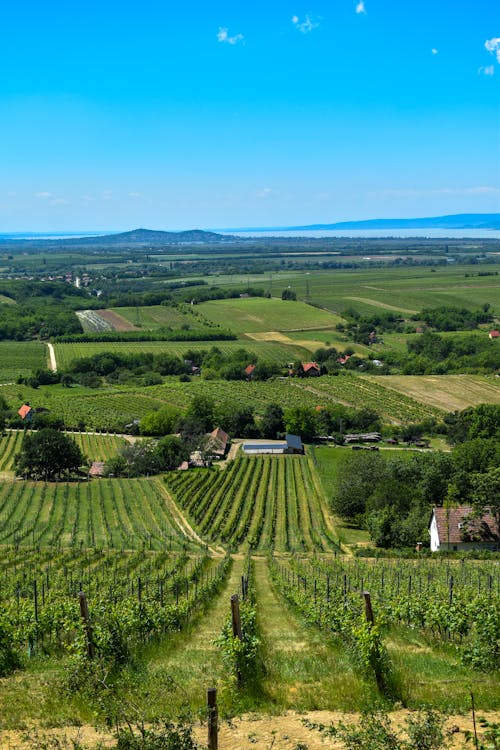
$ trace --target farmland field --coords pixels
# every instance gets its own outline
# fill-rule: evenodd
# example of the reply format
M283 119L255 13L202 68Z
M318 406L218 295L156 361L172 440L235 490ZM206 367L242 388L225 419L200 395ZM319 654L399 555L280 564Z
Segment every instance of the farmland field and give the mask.
M166 475L165 480L168 489L194 522L201 535L236 549L242 544L256 550L299 551L325 551L338 548L334 538L333 527L326 504L316 477L306 457L280 456L241 457L225 469L202 470Z
M493 403L500 404L500 380L494 376L452 375L434 376L397 376L384 376L383 383L389 389L393 389L399 393L435 408L447 411L461 410L469 406L475 406L482 403ZM374 381L376 379L366 376L366 380Z
M33 545L52 548L60 546L107 547L115 549L180 549L184 547L198 548L200 544L183 532L177 522L175 513L169 510L168 500L161 484L154 480L140 479L100 479L87 482L51 483L18 481L5 481L0 483L0 544Z
M284 301L276 298L270 299L257 297L253 298L217 300L197 305L197 309L208 319L239 334L263 331L285 331L324 328L332 327L342 320L337 316L324 310L318 309L299 301Z
M47 367L47 348L45 344L33 341L25 342L13 342L2 341L0 344L0 383L4 383L17 380L20 375L28 377L37 369L43 369Z
M152 342L126 342L58 343L54 344L58 369L64 370L76 359L106 352L126 353L130 354L148 352L158 353L165 352L178 357L183 357L187 350L208 350L215 346L224 353L229 353L235 349L243 348L260 359L281 364L304 354L304 350L295 344L289 345L276 342L240 341L228 341L164 342L160 341Z
M156 330L160 328L169 327L178 329L185 325L192 327L200 327L196 317L190 312L190 308L185 309L161 305L153 306L127 307L115 308L111 311L124 318L131 323L135 327L139 327L145 330Z
M84 456L90 461L105 461L118 453L119 448L127 443L124 439L115 435L68 433L69 435L80 448ZM0 437L0 472L12 471L14 467L13 463L15 455L20 451L24 434L23 430L13 430Z

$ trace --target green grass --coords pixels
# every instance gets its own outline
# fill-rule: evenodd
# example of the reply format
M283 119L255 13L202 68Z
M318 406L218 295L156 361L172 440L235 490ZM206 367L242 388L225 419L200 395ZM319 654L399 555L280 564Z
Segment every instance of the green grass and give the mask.
M236 333L252 333L270 331L285 331L302 330L332 327L342 319L324 310L318 309L299 301L284 301L280 299L254 298L229 299L206 302L197 306L198 310L208 319L224 327L228 327Z
M22 342L2 341L0 344L0 383L5 383L17 380L18 376L28 377L38 368L46 369L47 365L48 351L46 345L42 343L33 341Z

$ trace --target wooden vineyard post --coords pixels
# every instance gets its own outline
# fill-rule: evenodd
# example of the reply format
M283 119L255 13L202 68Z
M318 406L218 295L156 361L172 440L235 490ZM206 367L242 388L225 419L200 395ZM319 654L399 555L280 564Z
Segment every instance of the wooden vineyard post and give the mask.
M231 607L232 627L232 631L233 637L238 638L241 642L242 638L241 620L239 606L239 598L237 594L231 595ZM242 682L242 677L241 672L238 668L237 673L237 680L239 687Z
M88 605L86 596L84 592L80 591L78 595L80 607L80 613L85 626L87 649L87 656L92 660L95 654L92 638L92 631L90 621Z
M217 696L217 688L209 688L207 691L207 710L208 732L208 750L218 750L218 719Z
M231 605L232 625L232 629L233 635L241 640L242 638L241 622L239 606L239 598L237 594L231 595Z
M371 597L369 592L365 591L363 592L365 607L365 616L367 621L370 625L374 625L374 616L371 601Z

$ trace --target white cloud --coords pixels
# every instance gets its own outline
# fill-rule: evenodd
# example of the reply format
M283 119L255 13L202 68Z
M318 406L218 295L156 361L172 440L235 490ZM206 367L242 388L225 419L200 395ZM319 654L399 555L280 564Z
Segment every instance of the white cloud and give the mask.
M134 198L140 198L144 197L142 193L138 192L129 192L128 195L129 197Z
M487 76L493 76L495 71L494 65L489 65L491 66L481 66L478 70L478 74L483 74Z
M10 191L8 192L7 193L7 197L16 197L17 195L18 194L14 191Z
M500 63L500 37L493 38L485 41L485 46L486 50L495 56L498 62Z
M305 20L301 22L298 16L294 15L291 20L294 25L300 32L305 34L310 32L314 29L321 25L317 22L312 21L308 14L305 16Z
M50 201L51 205L55 205L53 206L60 205L68 205L69 203L70 202L66 199L62 198L54 198L54 199Z
M366 10L364 0L359 0L359 1L356 6L355 10L356 14L366 14Z
M244 40L244 36L240 33L233 35L235 36L230 36L227 27L219 27L219 30L217 34L217 40L222 43L227 43L231 45L234 45Z
M35 194L35 197L39 199L45 200L50 198L52 197L52 193L44 191L43 191Z
M431 54L433 55L437 55L439 52L437 48L432 48L431 50Z
M112 199L113 191L111 190L105 190L101 192L101 198L104 200L110 200Z

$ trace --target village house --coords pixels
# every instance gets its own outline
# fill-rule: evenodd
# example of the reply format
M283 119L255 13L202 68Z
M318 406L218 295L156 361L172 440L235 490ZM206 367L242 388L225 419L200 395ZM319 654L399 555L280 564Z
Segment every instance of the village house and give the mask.
M315 377L320 376L321 372L320 373L320 368L316 362L308 362L306 363L302 363L302 369L305 376L310 377Z
M490 513L486 513L481 517L475 517L472 507L463 506L454 508L434 507L429 526L431 552L442 550L464 551L472 549L497 549L499 542L499 530L493 517Z
M246 379L250 381L251 380L253 379L254 373L256 366L253 364L249 364L244 370L246 377Z
M491 340L496 339L500 337L500 331L496 330L493 330L489 332L489 337Z
M229 442L229 437L227 433L217 426L208 436L207 452L217 459L221 459L225 457Z
M28 404L24 404L18 409L18 414L25 423L31 423L33 419L33 411L32 407Z

